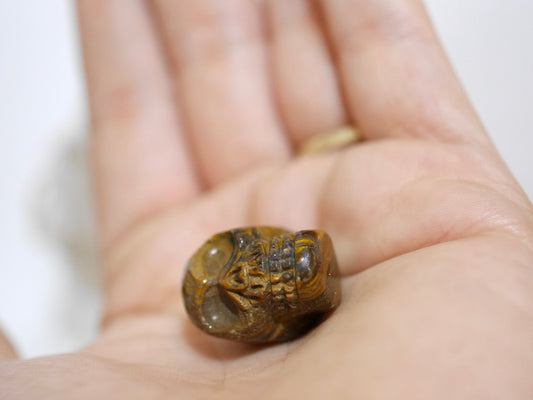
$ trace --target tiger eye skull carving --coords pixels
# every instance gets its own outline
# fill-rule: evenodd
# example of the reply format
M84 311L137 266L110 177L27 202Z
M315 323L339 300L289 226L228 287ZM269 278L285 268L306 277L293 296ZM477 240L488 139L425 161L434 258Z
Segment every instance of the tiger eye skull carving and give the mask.
M213 236L194 254L188 264L183 285L183 293L186 310L194 324L211 335L244 342L274 342L291 340L305 333L315 325L322 315L336 308L341 300L340 281L335 255L330 237L323 231L301 231L293 233L277 228L263 227L230 230Z

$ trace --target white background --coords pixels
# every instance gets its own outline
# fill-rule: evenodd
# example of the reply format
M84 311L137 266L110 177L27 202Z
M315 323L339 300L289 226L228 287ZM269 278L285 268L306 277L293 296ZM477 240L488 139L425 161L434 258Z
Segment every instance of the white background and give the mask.
M63 253L39 232L34 211L39 185L47 168L68 135L83 128L85 117L85 103L73 2L66 0L0 0L0 323L15 343L23 356L32 356L73 350L83 345L96 331L99 299L94 287L80 276ZM428 0L427 4L446 48L475 106L501 153L531 198L533 194L533 158L530 153L533 146L533 0ZM57 208L65 205L57 200Z

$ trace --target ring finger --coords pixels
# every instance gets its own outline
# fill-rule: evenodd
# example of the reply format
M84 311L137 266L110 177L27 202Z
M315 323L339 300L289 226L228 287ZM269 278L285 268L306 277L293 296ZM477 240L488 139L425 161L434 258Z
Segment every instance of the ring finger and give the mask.
M289 136L294 146L299 147L309 139L319 134L333 130L348 122L337 80L335 68L322 28L320 15L314 2L306 0L269 0L264 3L272 39L272 58L273 78L280 110Z

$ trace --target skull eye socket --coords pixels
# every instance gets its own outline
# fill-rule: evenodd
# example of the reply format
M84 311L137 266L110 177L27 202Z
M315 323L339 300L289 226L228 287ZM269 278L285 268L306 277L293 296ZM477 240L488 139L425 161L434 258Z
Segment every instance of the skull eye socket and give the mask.
M217 332L223 332L232 329L239 321L239 311L234 303L221 288L215 286L209 289L201 306L201 312L204 324L208 330L214 333Z
M208 276L213 277L217 276L222 269L229 263L232 257L234 249L234 245L231 234L221 234L223 235L218 235L204 245L202 261L203 266Z
M317 262L315 253L311 247L305 246L295 247L295 266L296 276L297 280L305 282L312 280L316 273L317 269Z

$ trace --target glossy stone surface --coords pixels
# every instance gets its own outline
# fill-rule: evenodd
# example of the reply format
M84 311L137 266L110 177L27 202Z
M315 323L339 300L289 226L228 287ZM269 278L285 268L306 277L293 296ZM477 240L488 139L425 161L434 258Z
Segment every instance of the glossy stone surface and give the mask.
M316 325L322 316L338 306L341 297L340 280L336 259L330 237L324 231L301 231L294 233L278 228L266 227L255 227L230 230L213 236L197 250L188 263L183 284L183 295L186 309L193 323L204 331L212 335L236 341L264 343L291 340L303 334Z

